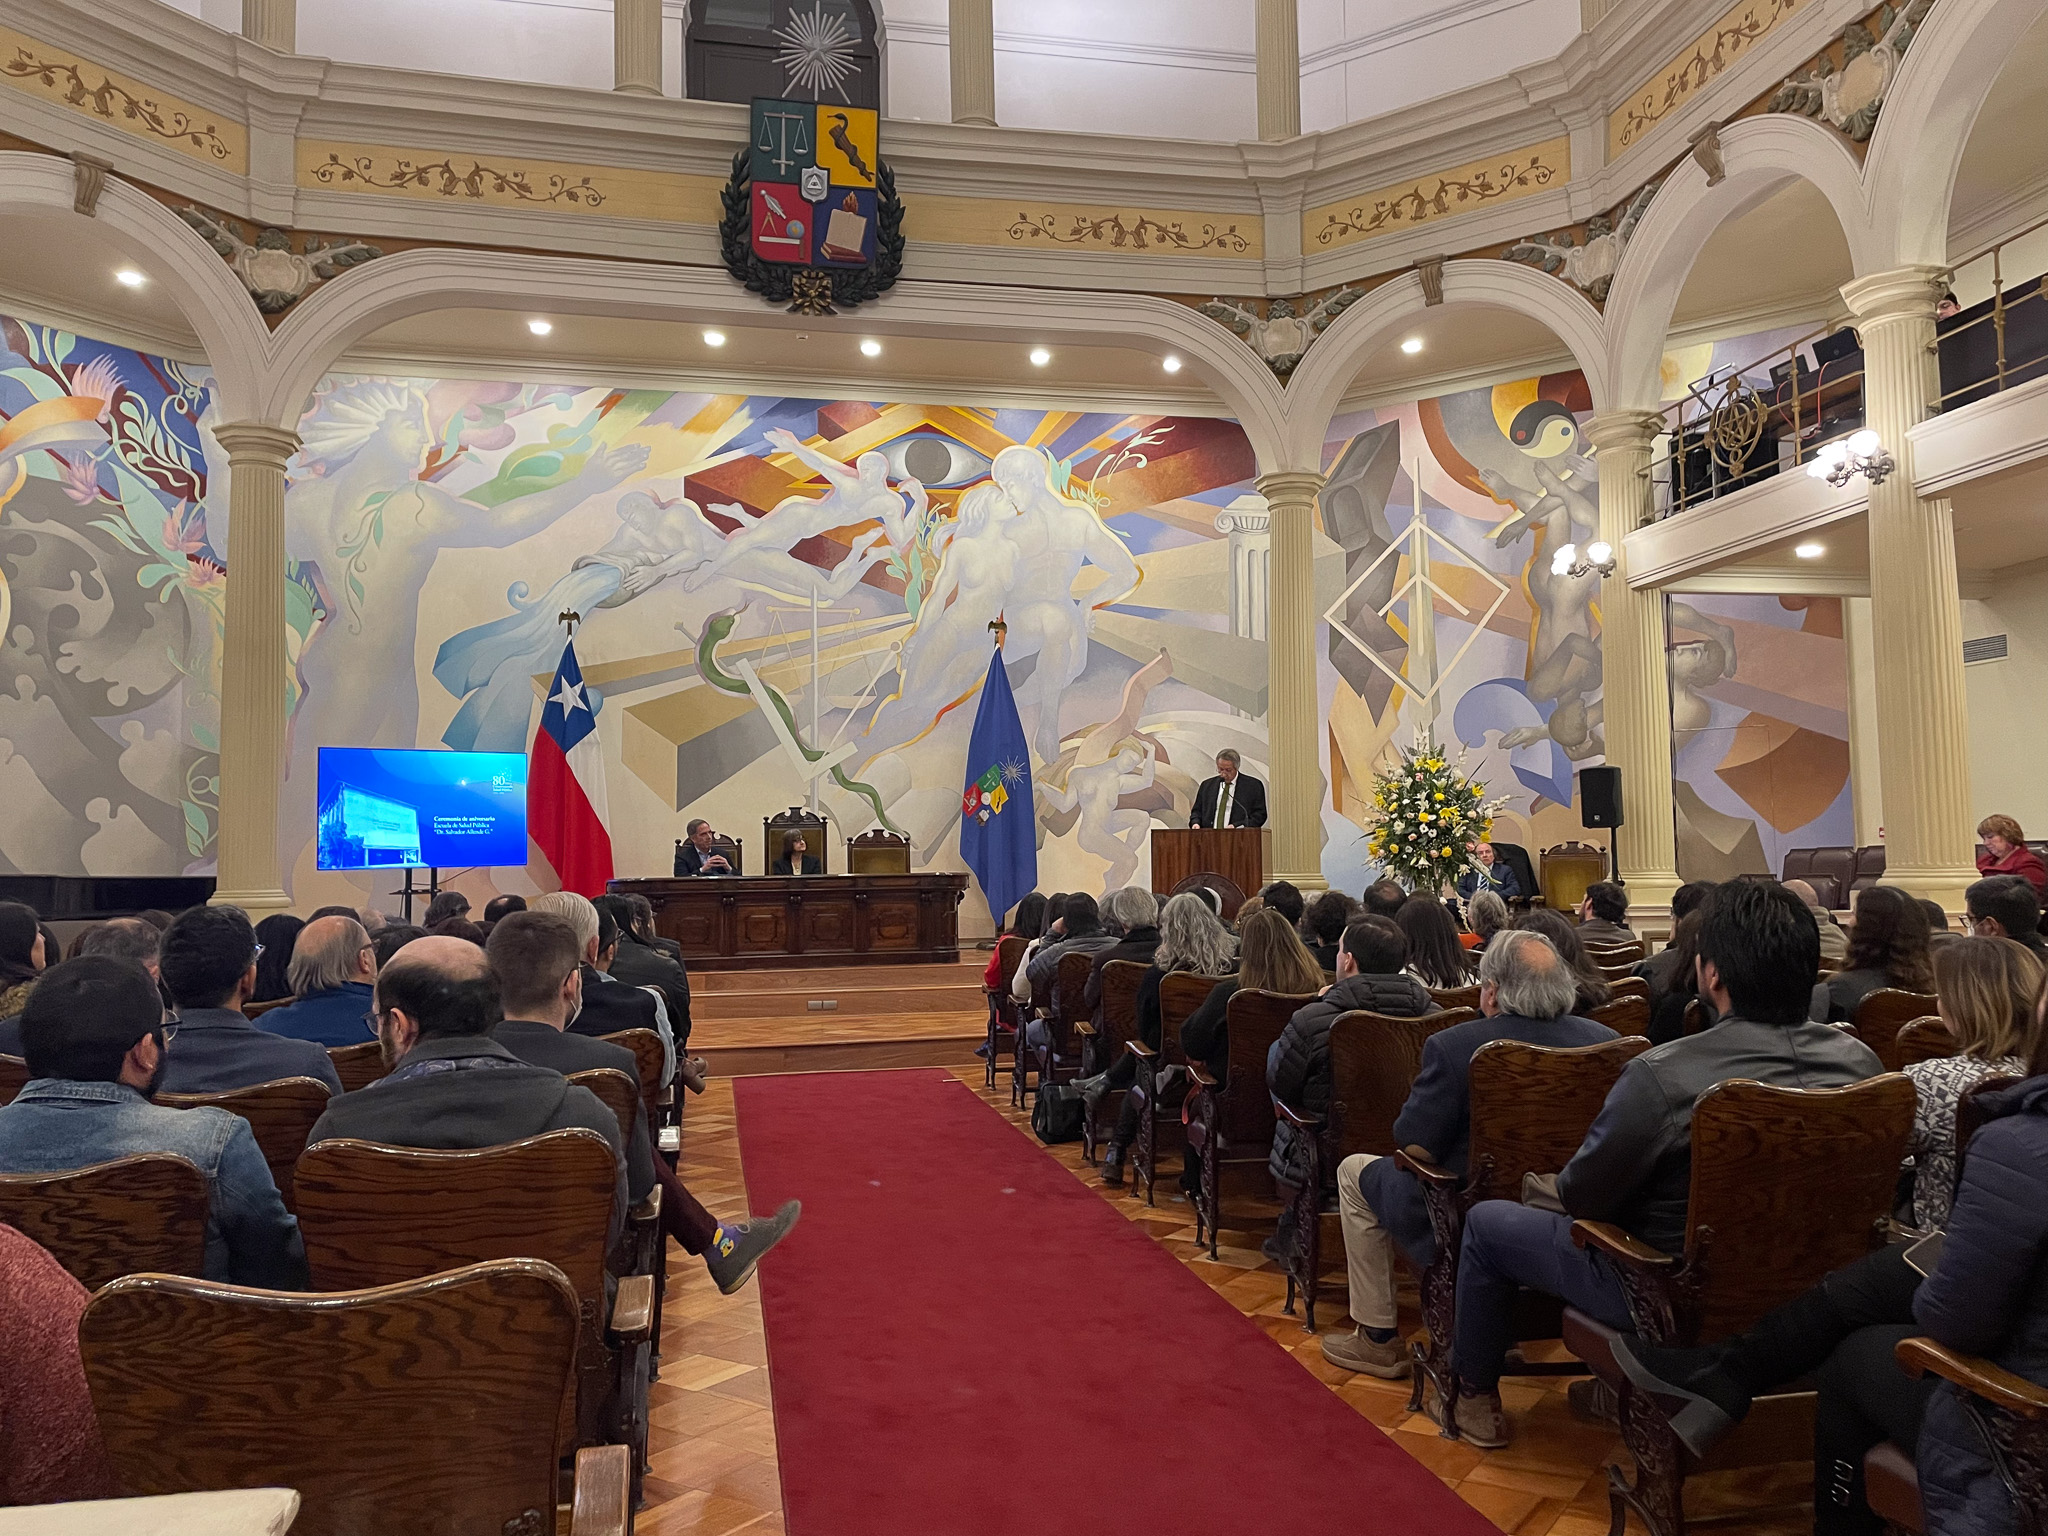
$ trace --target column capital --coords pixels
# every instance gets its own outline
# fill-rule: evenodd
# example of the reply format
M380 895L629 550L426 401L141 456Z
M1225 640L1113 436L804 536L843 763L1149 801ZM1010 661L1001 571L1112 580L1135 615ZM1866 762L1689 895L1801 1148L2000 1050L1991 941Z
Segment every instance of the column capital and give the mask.
M1275 510L1290 506L1311 507L1328 479L1323 473L1311 471L1279 471L1257 477L1254 483L1257 489Z
M1656 436L1668 427L1663 413L1643 410L1613 410L1594 414L1583 424L1585 436L1597 452L1634 450L1648 452Z
M1949 275L1949 268L1928 264L1914 264L1853 279L1839 289L1858 327L1892 321L1934 321L1935 309Z
M246 421L218 424L213 428L214 436L229 453L231 466L244 463L269 464L282 468L302 444L297 432L260 422Z

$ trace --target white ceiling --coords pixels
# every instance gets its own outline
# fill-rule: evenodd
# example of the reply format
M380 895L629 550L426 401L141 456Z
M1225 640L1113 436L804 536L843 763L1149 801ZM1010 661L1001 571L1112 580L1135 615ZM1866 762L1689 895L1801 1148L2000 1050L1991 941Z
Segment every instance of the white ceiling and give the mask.
M2040 215L2038 211L1998 221L1994 215L2019 193L2022 203L2039 203L2048 186L2048 90L2048 16L2032 27L2008 58L1982 108L1961 161L1950 210L1951 229L1969 231L1952 250L1953 256L1967 255L1988 215L2005 227L1991 230L1991 239Z

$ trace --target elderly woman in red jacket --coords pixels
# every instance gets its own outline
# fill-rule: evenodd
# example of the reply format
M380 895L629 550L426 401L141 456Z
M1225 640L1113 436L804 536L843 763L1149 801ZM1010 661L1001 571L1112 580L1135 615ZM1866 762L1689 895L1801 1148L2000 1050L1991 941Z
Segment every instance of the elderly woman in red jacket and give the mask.
M1994 814L1985 818L1976 829L1985 846L1977 855L1977 868L1983 876L2010 874L2023 877L2032 885L2038 897L2048 898L2048 868L2039 855L2026 845L2021 827L2013 818L2002 814Z

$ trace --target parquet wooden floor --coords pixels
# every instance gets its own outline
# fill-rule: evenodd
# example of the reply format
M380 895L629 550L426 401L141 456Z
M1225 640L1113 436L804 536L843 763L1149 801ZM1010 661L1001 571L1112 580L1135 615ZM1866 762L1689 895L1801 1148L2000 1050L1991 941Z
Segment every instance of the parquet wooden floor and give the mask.
M1609 1526L1606 1466L1627 1457L1610 1427L1575 1420L1565 1402L1566 1378L1509 1380L1503 1390L1517 1433L1509 1449L1489 1454L1441 1438L1428 1418L1407 1413L1408 1386L1343 1373L1323 1362L1314 1336L1281 1310L1286 1280L1257 1248L1269 1227L1233 1231L1228 1207L1220 1258L1212 1262L1193 1240L1192 1212L1161 1182L1155 1208L1121 1190L1102 1193L1334 1391L1503 1530L1519 1536L1603 1536ZM784 1531L758 1287L751 1285L732 1299L719 1296L700 1262L672 1248L661 1381L654 1385L646 1501L637 1525L641 1536L767 1536ZM1754 1536L1801 1536L1810 1529L1810 1474L1802 1463L1696 1479L1688 1485L1689 1512ZM718 1079L689 1107L683 1178L707 1206L717 1214L739 1214L745 1203L731 1083ZM1028 1118L1010 1107L1006 1075L995 1093L985 1092L980 1064L952 1069L1029 1138ZM1099 1190L1076 1144L1040 1149ZM1341 1277L1332 1302L1328 1290L1317 1322L1325 1329L1346 1325ZM1414 1295L1403 1280L1403 1332L1419 1328Z

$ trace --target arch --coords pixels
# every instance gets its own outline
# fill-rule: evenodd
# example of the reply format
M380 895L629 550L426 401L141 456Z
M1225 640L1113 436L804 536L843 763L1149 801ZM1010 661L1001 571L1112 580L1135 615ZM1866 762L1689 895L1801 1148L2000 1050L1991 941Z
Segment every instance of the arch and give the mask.
M1866 172L1874 215L1891 237L1890 266L1911 263L1942 264L1949 260L1948 229L1952 189L1979 113L2019 40L2048 10L2048 0L1942 0L1919 27L1886 100L1869 147Z
M1420 276L1410 272L1384 284L1351 306L1326 331L1295 372L1288 394L1287 469L1321 471L1323 435L1363 361L1388 334L1426 313ZM1585 376L1597 409L1608 409L1607 344L1600 313L1575 287L1530 266L1497 259L1448 261L1443 268L1444 305L1509 310L1541 322L1566 347Z
M1690 156L1678 164L1657 193L1629 243L1609 295L1606 311L1616 409L1657 409L1660 366L1672 312L1704 243L1721 224L1742 214L1796 178L1811 182L1826 198L1842 227L1856 275L1881 269L1890 263L1890 246L1872 227L1857 159L1839 135L1812 120L1791 114L1772 114L1738 121L1720 131L1725 178L1710 187L1704 170Z
M219 420L245 420L256 412L270 337L251 297L212 248L166 206L118 177L108 177L91 221L107 240L140 263L154 280L162 283L198 337L215 379ZM0 151L0 219L17 212L86 220L74 211L74 168L67 159L32 152Z
M807 329L820 323L765 307L721 270L546 257L494 251L424 248L384 257L319 288L297 307L277 333L278 348L264 398L262 420L294 430L316 383L355 343L393 321L443 308L531 309L693 323L708 322ZM1140 295L1036 290L905 281L860 317L862 329L875 334L982 340L1013 346L1030 342L1098 346L1119 341L1159 355L1175 354L1214 391L1246 431L1262 474L1280 467L1286 409L1282 388L1258 356L1236 336L1182 303Z

